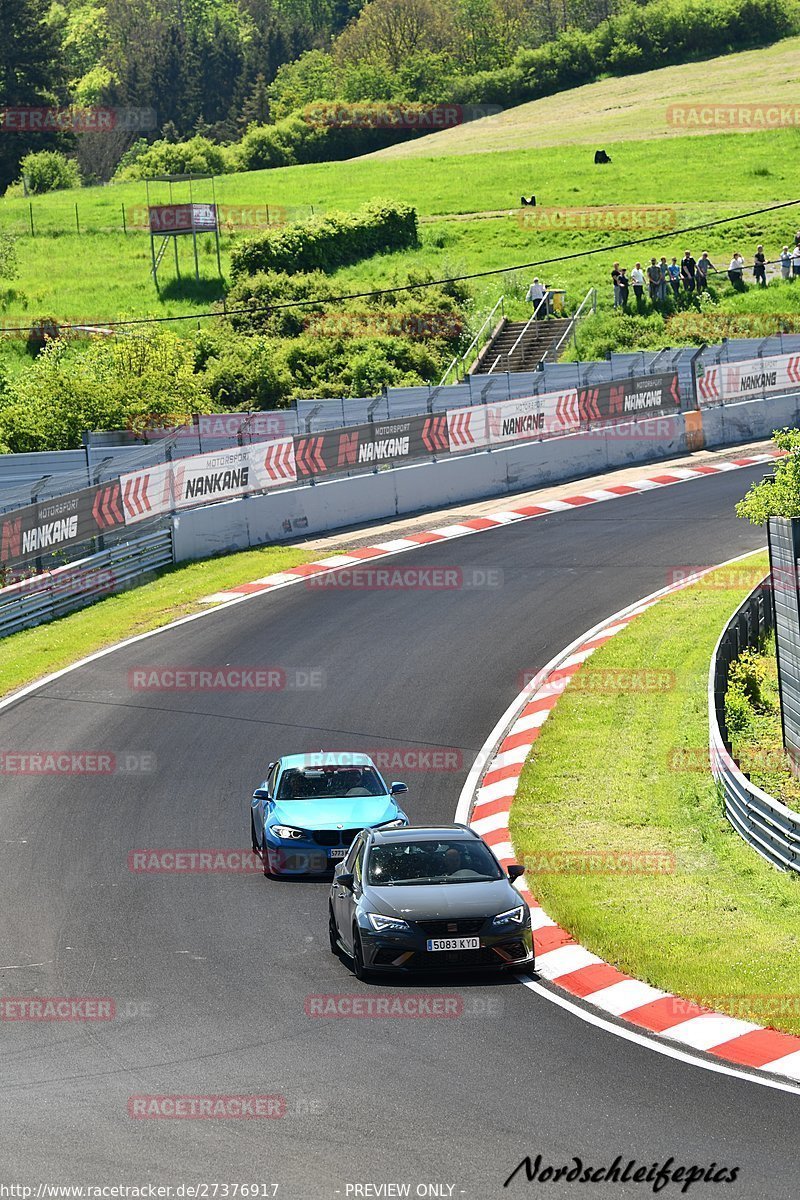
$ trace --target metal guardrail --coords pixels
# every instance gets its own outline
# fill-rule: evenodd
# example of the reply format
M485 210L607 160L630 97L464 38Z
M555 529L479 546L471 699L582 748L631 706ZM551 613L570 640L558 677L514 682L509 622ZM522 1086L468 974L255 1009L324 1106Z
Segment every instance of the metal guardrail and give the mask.
M790 809L751 782L732 757L725 724L724 699L727 688L729 667L743 650L756 645L774 623L769 579L759 585L744 601L729 620L718 641L711 659L708 687L710 769L722 792L726 816L741 837L766 860L780 869L800 872L800 814Z
M0 637L43 623L134 585L144 575L174 562L171 526L114 546L59 568L0 589Z

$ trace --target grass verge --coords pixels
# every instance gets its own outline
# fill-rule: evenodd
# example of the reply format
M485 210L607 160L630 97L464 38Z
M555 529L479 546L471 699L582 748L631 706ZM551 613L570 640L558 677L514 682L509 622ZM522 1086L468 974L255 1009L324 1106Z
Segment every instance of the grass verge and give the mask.
M546 910L582 944L623 971L664 990L754 1022L800 1034L800 938L796 918L800 881L771 867L742 841L726 820L708 767L707 674L711 655L722 626L753 585L742 578L768 566L765 553L741 565L718 570L693 587L669 597L643 614L592 656L552 713L523 771L510 822L512 840L520 862L527 862L529 885ZM661 873L582 872L582 856L606 851L674 856L675 870ZM665 690L635 690L635 681L649 678L644 671L670 683ZM547 855L561 855L558 871L542 871ZM574 861L573 873L563 869L564 859Z
M131 590L99 601L91 606L47 624L14 634L0 640L0 696L4 696L95 651L124 639L158 628L180 617L209 608L200 602L204 596L314 559L314 553L295 548L271 546L166 569L153 581Z

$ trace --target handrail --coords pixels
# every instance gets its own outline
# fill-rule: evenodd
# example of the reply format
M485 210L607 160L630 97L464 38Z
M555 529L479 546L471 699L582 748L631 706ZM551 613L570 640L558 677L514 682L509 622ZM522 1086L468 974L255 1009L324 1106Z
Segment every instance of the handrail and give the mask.
M582 316L582 310L587 303L591 298L592 304L592 311L596 312L597 294L596 288L593 287L588 290L586 295L571 319L569 325L555 346L549 348L542 357L542 361L551 353L557 358L562 346L573 334L577 322Z
M499 306L504 313L504 295L501 295L495 303L490 312L484 320L467 349L461 356L455 356L443 375L438 386L443 386L451 371L454 365L459 362L463 365L465 361L479 340L486 326L490 324Z
M547 306L551 292L547 289L535 307L528 321L525 325L511 349L506 354L507 363L510 365L511 359L517 348L526 335L531 325L537 318L537 316L543 304Z
M502 358L502 354L498 354L495 359L487 374L492 374L495 368Z

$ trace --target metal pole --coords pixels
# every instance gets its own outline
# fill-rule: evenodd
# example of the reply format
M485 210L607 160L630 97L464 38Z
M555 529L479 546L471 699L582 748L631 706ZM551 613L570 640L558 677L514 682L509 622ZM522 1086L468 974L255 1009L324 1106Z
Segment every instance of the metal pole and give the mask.
M127 230L125 209L124 202L121 206L123 229L124 234L127 235Z
M29 210L30 222L31 236L35 237L34 221L33 212L33 208L32 201L29 201Z
M80 237L80 231L79 214L78 205L76 201L75 206L76 225L77 233Z

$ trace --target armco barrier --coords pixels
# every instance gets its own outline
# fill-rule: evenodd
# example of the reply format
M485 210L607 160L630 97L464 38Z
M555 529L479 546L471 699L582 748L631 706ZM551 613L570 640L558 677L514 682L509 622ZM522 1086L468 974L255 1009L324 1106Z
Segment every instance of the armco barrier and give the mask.
M730 663L746 648L757 645L761 637L772 625L772 601L767 581L756 588L731 617L717 642L711 662L708 689L709 743L711 771L722 791L726 816L743 839L764 858L781 869L800 872L800 814L790 809L751 782L743 773L732 758L725 728L724 703Z
M147 574L173 562L172 529L163 529L139 537L127 543L120 543L103 551L54 570L0 589L0 636L4 636L55 618L136 584Z

